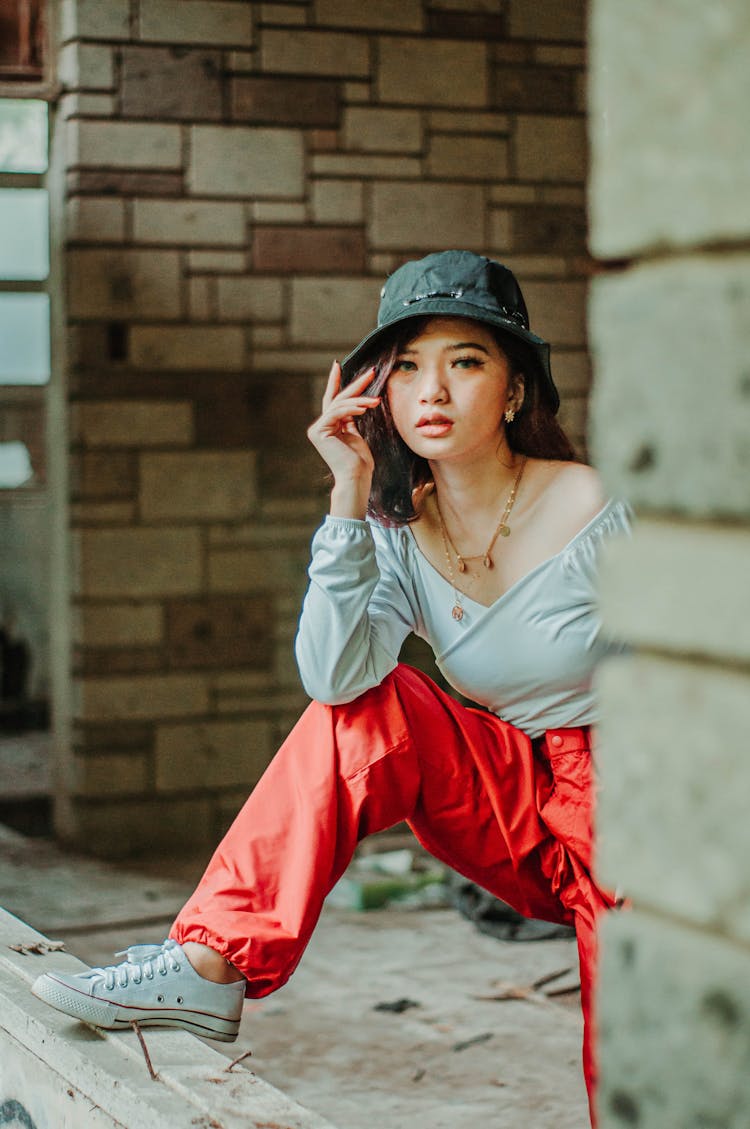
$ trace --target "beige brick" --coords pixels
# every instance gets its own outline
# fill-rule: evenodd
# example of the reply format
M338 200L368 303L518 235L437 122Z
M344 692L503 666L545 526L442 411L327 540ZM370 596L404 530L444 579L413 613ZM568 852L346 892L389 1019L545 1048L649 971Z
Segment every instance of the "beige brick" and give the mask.
M199 201L138 199L134 201L134 238L136 242L175 244L190 246L205 244L244 244L246 240L246 229L243 204L233 202L222 202L218 203Z
M87 525L130 525L137 519L135 502L130 501L124 502L73 502L70 507L71 524L75 527L81 527Z
M750 556L750 530L716 524L701 525L641 519L631 541L619 544L609 553L599 582L607 624L614 634L641 647L656 648L746 663L750 660L750 587L746 569Z
M122 754L110 754L103 756L78 756L73 759L73 791L75 795L91 797L136 794L145 792L150 784L147 759L144 755Z
M445 9L451 11L457 11L491 13L497 13L501 12L507 0L431 0L431 7L437 9Z
M220 278L217 283L219 316L222 320L277 321L281 320L283 313L283 286L279 279L246 277L242 278Z
M160 725L156 737L156 791L176 791L203 788L215 789L237 786L252 786L260 778L274 751L272 725L266 721L227 720L188 725Z
M122 116L127 119L206 121L220 121L223 115L223 80L220 50L215 50L148 46L130 46L122 50L120 57L119 82Z
M237 74L251 73L257 70L258 62L257 51L253 50L249 51L230 51L225 54L226 66L230 73Z
M67 122L67 147L70 165L98 167L153 169L179 169L181 165L181 142L179 125L166 124L81 120L74 120Z
M142 852L146 842L153 853L162 850L169 854L181 850L187 855L202 843L208 852L217 841L214 814L215 802L208 797L181 799L162 796L157 802L152 798L117 797L107 801L104 797L94 804L87 800L74 807L75 829L74 843L80 848L106 858L130 858Z
M539 0L531 4L526 0L510 0L509 27L511 36L517 38L540 39L583 42L586 34L586 6L584 0L568 0L563 5L555 0Z
M297 278L291 280L291 306L290 333L292 342L312 345L354 343L375 325L381 281L367 278Z
M370 83L365 81L350 81L343 84L344 101L348 104L358 104L370 102L371 92Z
M62 41L79 38L92 39L128 39L130 35L130 9L129 0L66 0L62 0L60 17Z
M194 273L219 274L228 274L243 273L247 266L247 257L244 252L224 251L204 251L190 250L188 254L188 269Z
M188 326L133 326L130 335L130 347L131 363L136 367L161 370L172 369L183 371L204 369L237 371L243 368L245 363L245 350L242 330L238 327Z
M573 117L534 115L517 115L515 137L516 175L523 180L583 182L586 176L586 163L587 147L585 118Z
M67 258L69 281L69 314L75 318L92 318L173 317L178 315L180 310L179 257L175 251L153 251L81 249L71 251Z
M595 61L591 69L591 128L592 160L591 195L592 245L595 254L607 257L629 257L645 248L705 246L748 237L750 226L748 203L748 122L744 109L750 100L750 68L747 64L748 7L745 0L723 0L719 10L713 5L698 5L687 20L679 6L636 0L624 6L612 0L601 0L592 7L591 38ZM654 65L655 44L659 50L659 63Z
M327 373L334 358L331 349L295 348L277 348L258 345L253 351L253 367L255 371L276 374L280 372L318 375L322 373ZM338 339L334 338L339 347L353 348L357 341L348 335L343 325Z
M597 1087L597 1103L602 1129L623 1129L627 1125L650 1129L698 1129L710 1125L741 1129L747 1123L750 1106L750 1075L745 1068L750 1044L750 958L746 946L737 946L721 936L691 929L684 921L687 906L678 920L666 921L650 910L605 915L602 927L602 981L597 1018L600 1077ZM652 860L652 869L659 869L659 860Z
M370 241L378 249L433 249L439 232L439 245L481 249L484 242L484 201L482 187L461 184L415 184L381 183L373 186L372 219L370 229Z
M505 134L509 133L511 120L508 114L489 112L444 111L430 111L428 118L430 128L438 132L455 133L472 133Z
M390 253L385 253L373 252L368 257L369 272L379 277L384 278L395 270L399 266L401 261L398 255Z
M112 48L88 43L69 43L60 50L58 57L58 77L67 90L77 90L83 88L89 90L111 89L115 84Z
M565 66L583 69L586 64L586 51L584 47L560 45L536 44L533 49L533 57L539 64L557 66Z
M261 3L260 8L260 23L265 24L304 25L307 21L307 7L301 4L297 5L285 3Z
M562 396L571 395L585 396L588 392L591 382L591 367L588 353L583 351L563 351L557 350L552 359L552 369L555 382Z
M572 185L541 185L538 189L538 198L541 202L559 205L573 205L584 206L586 202L586 188Z
M192 442L194 432L192 406L189 401L127 400L108 400L73 405L73 440L89 447L126 447L183 446Z
M304 188L303 163L303 140L301 131L292 129L206 126L194 126L191 132L191 154L187 177L190 193L220 196L247 196L302 197Z
M331 153L315 153L312 158L311 171L315 176L338 176L398 178L419 179L422 174L422 163L418 158L343 154Z
M364 195L362 182L351 180L321 179L313 182L311 190L311 204L313 219L318 223L356 223L362 221L364 214Z
M88 242L122 242L125 237L126 218L124 201L108 197L75 196L68 199L66 210L66 236L69 241Z
M216 278L202 275L190 277L188 281L188 304L190 319L200 321L216 320L218 316L218 308L216 294Z
M750 679L743 668L635 655L603 664L598 678L602 713L597 758L602 784L598 805L598 870L606 885L619 885L630 896L667 914L692 921L703 928L718 929L746 945L750 940L750 910L744 866L728 866L728 860L745 858L750 847L750 822L746 817L750 769L747 754L748 705L750 701Z
M492 209L489 214L489 242L493 253L506 251L511 246L511 215L507 209Z
M305 587L306 569L309 559L309 549L296 551L292 550L274 550L243 548L221 549L212 549L209 555L209 583L212 591L216 593L265 592L278 590L283 592L294 591L301 595ZM321 463L321 478L323 475L323 468Z
M191 529L151 529L130 528L124 529L82 530L75 537L77 564L77 591L87 597L124 598L145 598L157 596L192 594L198 591L201 583L201 552L199 531Z
M253 326L251 339L253 352L257 349L263 350L269 348L273 349L282 346L285 338L284 330L282 326L275 325Z
M466 180L482 180L495 181L508 175L508 143L505 139L476 136L457 137L453 134L436 134L431 137L427 160L427 168L429 175L436 177L454 178L458 176Z
M144 520L150 522L172 519L185 520L239 520L248 516L254 508L256 499L255 466L255 453L250 451L209 452L197 450L187 453L145 454L141 460L140 506Z
M457 108L463 106L486 107L488 95L488 63L486 45L470 41L431 40L423 38L408 38L390 37L380 41L380 58L377 80L378 97L381 101L411 104L443 105Z
M140 38L144 40L203 45L214 44L236 47L249 47L252 43L252 10L250 4L225 2L221 0L182 0L178 3L166 3L162 0L140 0Z
M274 225L264 227L256 226L253 235L253 265L256 270L263 273L291 274L360 273L365 270L365 247L364 232L361 227L343 226L305 226L295 227Z
M108 603L81 606L74 613L74 638L77 643L92 647L128 647L161 644L164 635L162 606L156 603L136 604Z
M277 73L310 74L338 76L368 77L370 68L368 40L365 36L336 32L288 29L275 31L270 29L263 32L260 55L262 70Z
M565 278L568 274L568 262L564 257L545 254L531 255L503 254L503 261L519 279L540 278ZM524 282L524 292L526 286Z
M750 347L750 254L705 254L654 260L634 269L594 279L590 311L590 324L595 353L597 379L593 407L593 446L610 488L631 499L638 508L713 517L719 514L747 519L750 508L750 396L748 392L748 355Z
M357 150L381 152L420 152L422 145L422 129L420 112L413 110L383 109L376 107L349 107L344 111L343 126L344 148L351 150Z
M534 331L554 345L565 346L580 346L586 343L586 283L577 281L573 282L532 281L524 285L524 295L529 312L531 324Z
M490 186L489 197L491 202L504 204L529 203L538 200L538 189L532 185L507 183L508 184L497 184Z
M115 98L112 94L80 92L73 92L62 95L58 103L58 115L61 121L72 117L85 116L102 118L114 116L117 109Z
M266 672L229 670L231 671L212 674L209 680L212 694L228 699L239 699L251 696L257 697L258 691L266 691L272 688L272 677Z
M364 4L357 0L314 0L314 19L317 24L353 28L410 31L422 31L424 26L421 0L380 0L375 4Z
M280 223L297 224L307 222L307 205L303 202L254 201L249 205L250 215L255 223Z
M559 413L559 422L570 438L576 448L580 450L587 433L588 407L587 399L582 396L567 395L562 401Z
M152 672L148 676L80 679L75 686L76 716L91 722L185 717L205 714L208 708L208 696L204 678L192 675L161 674Z

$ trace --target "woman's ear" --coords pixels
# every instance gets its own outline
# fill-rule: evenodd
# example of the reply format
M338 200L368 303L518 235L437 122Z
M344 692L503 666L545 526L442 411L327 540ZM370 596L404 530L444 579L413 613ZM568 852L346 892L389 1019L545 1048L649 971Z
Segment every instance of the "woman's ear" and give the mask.
M525 388L525 378L522 372L514 374L509 400L509 406L512 406L517 415L520 410L524 402Z

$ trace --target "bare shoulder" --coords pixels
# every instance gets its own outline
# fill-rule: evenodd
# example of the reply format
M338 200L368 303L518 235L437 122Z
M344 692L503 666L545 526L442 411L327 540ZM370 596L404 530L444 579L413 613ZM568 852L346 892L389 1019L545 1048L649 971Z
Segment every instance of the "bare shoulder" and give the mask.
M550 460L533 460L531 482L533 489L533 507L536 517L547 523L553 536L566 540L585 526L606 504L607 498L598 472L592 467L582 463Z

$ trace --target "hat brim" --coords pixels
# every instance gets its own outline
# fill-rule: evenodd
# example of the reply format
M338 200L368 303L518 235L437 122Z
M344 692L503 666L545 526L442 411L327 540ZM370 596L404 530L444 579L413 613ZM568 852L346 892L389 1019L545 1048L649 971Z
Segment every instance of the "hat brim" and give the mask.
M398 316L375 328L343 359L342 368L344 383L350 381L369 355L373 353L379 341L389 333L394 326L428 316L452 316L474 320L501 330L527 344L537 362L537 371L535 375L539 378L541 390L556 413L560 403L558 392L551 375L549 343L511 320L468 302L442 296L421 299Z

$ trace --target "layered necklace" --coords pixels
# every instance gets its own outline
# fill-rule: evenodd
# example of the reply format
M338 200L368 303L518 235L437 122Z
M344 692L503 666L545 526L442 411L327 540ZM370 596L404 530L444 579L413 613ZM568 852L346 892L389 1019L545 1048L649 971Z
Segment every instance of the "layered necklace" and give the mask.
M514 483L506 501L501 518L484 553L469 555L460 553L455 546L446 527L440 507L437 492L435 496L435 500L449 577L453 588L455 601L451 614L455 620L460 621L464 614L460 593L456 586L453 562L453 556L456 560L456 566L459 573L466 573L468 561L481 560L485 569L490 570L494 567L492 551L499 536L508 537L511 531L507 522L514 504L527 459L524 457L521 462Z

